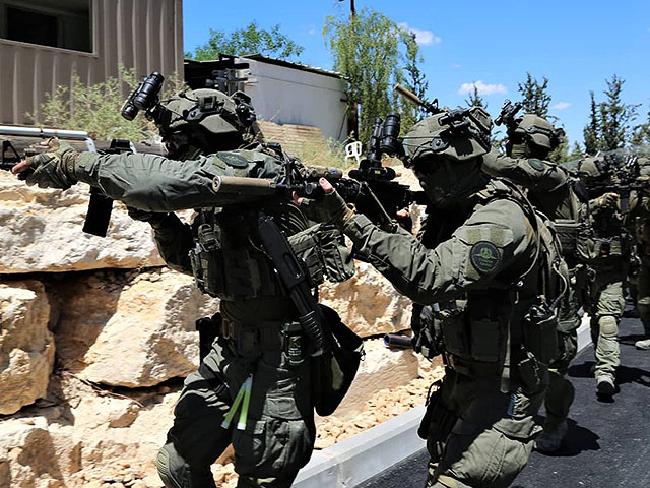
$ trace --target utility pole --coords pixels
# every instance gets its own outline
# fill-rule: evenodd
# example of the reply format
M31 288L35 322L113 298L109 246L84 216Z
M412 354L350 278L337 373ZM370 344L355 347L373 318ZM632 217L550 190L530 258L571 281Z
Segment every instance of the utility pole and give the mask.
M355 7L354 0L350 0L350 16L352 19L355 15L356 11L355 12ZM346 0L344 0L339 0L339 2L342 2Z
M356 102L350 105L350 112L352 112L348 114L348 132L352 132L353 140L359 140L359 106ZM350 0L349 7L350 5L350 24L354 20L356 12L355 7L355 0ZM342 2L346 0L338 0Z

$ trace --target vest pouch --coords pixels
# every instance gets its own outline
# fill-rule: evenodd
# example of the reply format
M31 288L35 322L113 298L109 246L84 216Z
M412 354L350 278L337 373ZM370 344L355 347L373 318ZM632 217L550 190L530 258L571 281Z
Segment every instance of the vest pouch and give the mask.
M562 247L562 253L566 256L575 256L577 252L578 239L578 235L582 225L574 220L557 219L553 224Z
M310 278L312 286L318 286L324 282L325 264L321 248L319 244L316 231L318 227L310 227L310 228L290 236L287 239L297 257L301 259Z
M219 228L210 224L201 224L197 230L197 235L194 248L189 253L191 263L196 284L200 291L216 298L223 288L223 272Z
M500 359L500 355L502 340L502 329L500 321L487 318L482 319L471 319L470 342L471 358L478 361L495 362Z
M467 323L465 311L460 309L452 309L439 312L439 317L441 322L441 326L443 334L444 346L446 352L460 357L464 359L472 359L470 347L469 327Z
M538 299L537 303L532 305L522 321L523 335L523 345L525 350L533 355L537 361L547 364L552 360L557 358L559 354L559 348L557 335L558 323L557 311L550 309L543 299Z

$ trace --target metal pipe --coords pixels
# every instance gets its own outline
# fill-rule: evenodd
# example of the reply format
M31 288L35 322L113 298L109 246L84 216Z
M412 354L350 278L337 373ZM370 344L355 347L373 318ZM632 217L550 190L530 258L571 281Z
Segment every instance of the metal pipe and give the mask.
M0 134L4 135L30 137L38 137L43 138L56 137L61 139L85 141L88 152L89 151L96 152L96 148L93 140L89 137L88 132L84 131L70 130L54 129L50 128L34 127L8 126L0 126Z

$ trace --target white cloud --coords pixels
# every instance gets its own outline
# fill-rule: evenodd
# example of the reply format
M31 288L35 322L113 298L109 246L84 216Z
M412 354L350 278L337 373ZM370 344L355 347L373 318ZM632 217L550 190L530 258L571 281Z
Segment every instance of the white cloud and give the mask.
M457 69L461 68L462 66L463 65L459 64L455 63L457 64L452 64L452 68Z
M462 83L458 90L458 95L465 95L473 93L475 87L476 87L479 95L485 95L487 96L495 94L501 94L505 95L508 91L506 85L499 83L485 83L481 80L476 80L478 81Z
M572 104L568 102L559 102L550 107L554 110L560 111L564 110L570 107L571 107Z
M415 36L415 40L418 45L430 46L431 45L437 45L442 42L442 38L436 35L432 32L427 30L423 30L413 27L409 26L406 22L402 22L397 25L401 28L407 31Z

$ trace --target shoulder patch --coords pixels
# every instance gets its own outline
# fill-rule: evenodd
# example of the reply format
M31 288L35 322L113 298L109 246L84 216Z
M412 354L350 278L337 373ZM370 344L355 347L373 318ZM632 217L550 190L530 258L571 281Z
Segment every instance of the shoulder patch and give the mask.
M497 246L491 242L487 241L478 241L470 248L470 260L474 268L481 273L488 273L496 268L500 262L502 257L501 252Z
M538 171L542 171L544 170L546 166L545 166L544 162L538 159L528 159L528 164L534 169Z
M220 159L230 166L236 168L248 168L249 162L246 158L239 154L231 152L225 151L221 151L216 153L219 159Z

